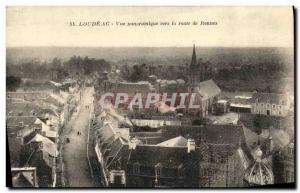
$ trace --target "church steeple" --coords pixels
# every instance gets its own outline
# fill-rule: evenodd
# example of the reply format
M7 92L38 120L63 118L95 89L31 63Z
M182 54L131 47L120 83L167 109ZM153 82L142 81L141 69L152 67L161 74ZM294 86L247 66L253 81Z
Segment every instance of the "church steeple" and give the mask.
M193 68L193 66L196 66L197 62L196 56L195 45L194 43L193 48L193 50L191 64L191 68Z
M189 77L188 81L190 85L190 86L194 86L196 84L200 82L200 72L198 67L196 55L195 44L193 46L193 50L191 62L189 70Z

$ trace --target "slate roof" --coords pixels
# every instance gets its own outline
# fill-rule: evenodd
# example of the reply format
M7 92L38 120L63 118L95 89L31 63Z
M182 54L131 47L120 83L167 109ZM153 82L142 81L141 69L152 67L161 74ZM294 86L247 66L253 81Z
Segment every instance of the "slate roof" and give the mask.
M41 107L36 104L32 103L24 102L20 103L7 103L6 108L6 114L9 116L33 116L33 115L41 110Z
M271 93L254 93L252 97L251 102L255 103L256 99L258 99L258 102L261 103L263 103L278 104L282 101L286 102L287 98L288 99L287 95L283 94Z
M43 158L42 151L35 151L31 157L28 163L29 166L36 167L37 169L37 173L38 183L39 187L49 187L49 183L50 185L52 183L52 179L51 175L52 171L51 165L50 167Z
M48 138L43 136L39 134L36 134L35 137L32 138L27 144L34 142L42 142L43 144L43 151L47 152L49 154L54 157L57 157L59 153L57 149L57 145L49 139Z
M39 111L37 113L38 116L44 116L45 114L49 114L54 116L59 117L58 113L54 110L49 108L44 108Z
M125 147L120 138L118 138L114 140L113 143L112 143L106 148L109 149L108 153L105 159L106 159L107 163L105 164L109 167L111 164L112 163L118 159L121 154L121 150L122 152L124 147L125 148L128 149L128 146Z
M135 82L137 83L129 82L123 82L111 83L113 88L112 89L120 92L121 91L126 91L127 93L136 92L149 92L154 89L151 83L146 81L141 81L143 82Z
M103 155L103 158L105 163L108 168L111 164L118 159L127 140L124 138L122 138L122 134L115 131L116 130L118 130L118 128L113 128L112 124L104 124L103 126L97 129L96 134L98 146L99 149ZM101 123L97 123L98 126ZM127 148L125 149L128 149L128 145Z
M37 118L36 116L8 116L6 119L6 125L8 128L12 127L16 127L20 125L18 124L22 121L24 126L30 126L34 125L35 122Z
M114 136L114 133L111 125L109 124L105 124L104 126L97 130L97 137L102 141L108 141L108 139Z
M8 138L8 143L9 147L8 145L10 156L10 161L11 167L19 167L21 163L21 158L20 153L21 155L22 146L20 142L20 140L19 140L14 137L12 138Z
M138 163L145 166L152 167L154 168L157 164L161 164L164 168L177 168L182 164L186 162L188 158L191 154L187 153L187 147L166 147L160 146L142 145L138 145L135 150L133 150L129 153L131 154L129 158L128 163L130 164Z
M254 114L250 114L246 113L248 114L241 114L240 119L239 121L241 122L247 127L251 129L253 129L255 128L254 123L255 118L258 117L259 117L260 124L262 129L268 129L269 127L273 127L277 129L280 129L280 127L288 129L294 127L293 123L294 117L289 116L285 117L271 116L260 114L261 115Z
M196 126L192 125L170 126L165 126L161 127L162 133L162 135L164 139L168 139L173 138L179 136L195 138L196 144L199 144L201 138L205 140L208 143L218 143L233 144L237 145L238 144L240 140L244 141L244 136L242 126L238 125L233 125L227 124L223 125L219 124L221 125L216 125Z

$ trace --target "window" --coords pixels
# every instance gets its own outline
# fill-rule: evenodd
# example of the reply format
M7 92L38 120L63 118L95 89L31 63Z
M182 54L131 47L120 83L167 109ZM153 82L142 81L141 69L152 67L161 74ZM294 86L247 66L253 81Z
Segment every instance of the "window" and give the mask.
M292 155L294 154L294 148L292 147L287 148L289 149L289 154Z
M206 172L205 174L206 170L204 167L201 171L201 176L204 177L206 176Z
M283 112L279 111L279 115L282 115L282 113Z
M22 137L22 130L18 130L20 131L17 131L17 137Z
M261 103L261 107L264 107L264 105L265 104Z
M287 182L293 182L294 180L294 172L290 171L286 171L285 173L285 177Z
M22 127L23 127L24 123L23 122L19 122L19 126Z
M155 165L155 175L157 176L161 176L162 165L159 163Z
M134 163L133 166L133 174L139 174L140 172L140 164L138 163Z
M268 109L270 106L270 104L265 105L267 106Z
M281 109L281 105L279 105L278 108Z
M273 109L276 107L274 103L272 106Z
M184 176L184 171L183 164L180 164L178 167L178 176L179 178L183 178Z
M289 182L293 182L294 180L294 172L290 171L289 174L290 172L289 181Z
M156 176L160 176L161 174L161 168L156 168Z

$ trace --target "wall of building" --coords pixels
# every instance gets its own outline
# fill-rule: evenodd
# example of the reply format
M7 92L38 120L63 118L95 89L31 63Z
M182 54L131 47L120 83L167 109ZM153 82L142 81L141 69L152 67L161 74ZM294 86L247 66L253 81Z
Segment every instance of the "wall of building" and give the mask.
M253 103L251 104L252 106L251 113L256 114L260 114L276 116L287 116L289 108L288 105L273 104L267 103Z

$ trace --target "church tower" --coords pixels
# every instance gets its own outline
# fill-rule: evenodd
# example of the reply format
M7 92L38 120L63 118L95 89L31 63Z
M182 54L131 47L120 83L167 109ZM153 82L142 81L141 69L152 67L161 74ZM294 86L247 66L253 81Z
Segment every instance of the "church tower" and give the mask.
M190 63L189 73L188 82L190 86L194 86L198 83L200 82L200 69L197 63L197 60L195 48L195 43L193 46L193 50L191 64Z

